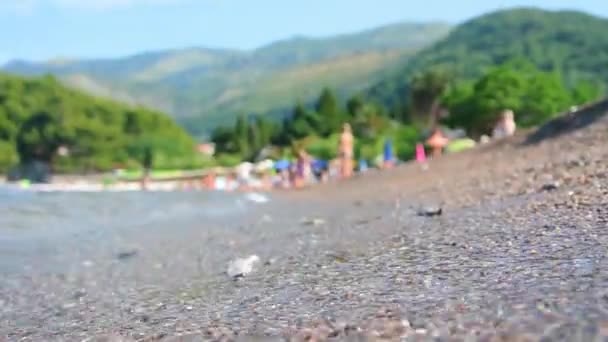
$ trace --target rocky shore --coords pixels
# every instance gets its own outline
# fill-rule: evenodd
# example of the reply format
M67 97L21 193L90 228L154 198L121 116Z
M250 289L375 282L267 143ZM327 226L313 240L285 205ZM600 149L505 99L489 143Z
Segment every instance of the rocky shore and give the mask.
M138 242L137 249L124 251L87 249L87 256L65 258L74 264L63 271L32 270L3 276L0 282L0 335L11 341L126 341L287 340L304 341L342 340L549 341L600 341L608 339L608 126L607 103L601 103L537 131L430 162L425 171L418 163L315 189L273 195L272 202L229 222L176 224L171 234L150 227L123 235L109 246ZM256 254L261 262L251 273L233 280L225 274L229 260Z

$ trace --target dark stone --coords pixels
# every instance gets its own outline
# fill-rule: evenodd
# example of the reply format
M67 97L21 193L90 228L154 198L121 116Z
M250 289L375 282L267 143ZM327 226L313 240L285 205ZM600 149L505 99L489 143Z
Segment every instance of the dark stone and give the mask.
M418 215L421 216L428 217L441 216L443 211L441 207L426 207L428 208L424 208L418 211Z
M552 183L548 183L543 185L541 189L543 191L554 191L558 189L559 188L559 184L558 182L554 182Z
M79 300L81 298L85 297L87 294L88 293L84 290L79 290L75 292L73 296L73 299Z
M133 250L129 251L124 251L118 254L117 255L117 259L122 260L120 261L125 261L134 257L138 254L138 251L136 250Z

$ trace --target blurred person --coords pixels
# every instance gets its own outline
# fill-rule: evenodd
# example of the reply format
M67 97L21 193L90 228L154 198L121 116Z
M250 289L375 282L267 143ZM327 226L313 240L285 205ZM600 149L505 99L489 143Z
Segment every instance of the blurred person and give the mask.
M449 140L443 133L440 128L435 128L432 134L427 140L427 144L431 147L432 151L432 157L438 157L442 154L444 147L448 144Z
M343 178L349 178L352 176L353 168L353 161L354 139L351 127L349 123L344 123L342 133L340 137L339 146L338 153L339 151L341 176Z
M384 161L383 167L386 168L392 168L394 165L394 160L393 151L392 140L390 139L386 139L384 143L383 153Z
M358 168L360 173L365 173L369 168L367 161L368 160L362 159L360 159L359 162L359 168Z
M153 163L153 153L151 148L150 147L146 147L144 151L143 159L142 163L143 169L143 176L141 182L141 189L144 190L148 190L148 188L151 176L151 171Z
M500 139L514 135L516 130L516 124L514 118L514 111L507 109L501 113L500 117L494 128L492 136L495 139Z
M299 149L297 152L296 169L295 184L294 184L296 188L300 188L307 184L310 179L312 175L311 163L311 159L307 152L303 149Z

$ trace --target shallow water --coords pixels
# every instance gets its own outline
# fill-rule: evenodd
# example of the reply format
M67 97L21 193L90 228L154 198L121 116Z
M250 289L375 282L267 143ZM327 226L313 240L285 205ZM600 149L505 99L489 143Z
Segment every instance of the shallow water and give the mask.
M37 269L55 268L60 264L56 259L65 259L76 253L82 254L112 245L121 240L127 240L136 235L161 235L173 232L181 227L195 227L202 230L208 225L216 226L226 222L233 222L261 204L253 200L250 195L215 192L155 192L93 193L39 193L6 189L0 189L0 272L13 271L30 267L33 262Z

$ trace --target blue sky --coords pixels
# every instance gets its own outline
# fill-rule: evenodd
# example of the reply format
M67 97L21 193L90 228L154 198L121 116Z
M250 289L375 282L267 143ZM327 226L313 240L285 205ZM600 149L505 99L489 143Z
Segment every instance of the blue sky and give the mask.
M578 9L608 18L608 0L568 0L422 0L183 0L0 0L0 63L13 59L44 60L57 57L81 58L122 56L152 50L197 46L251 49L273 41L298 35L323 36L360 30L398 21L423 21L438 20L457 23L485 12L501 8L526 5L554 9Z

